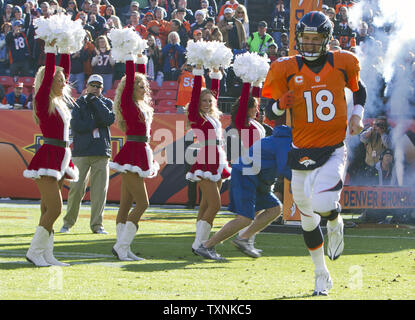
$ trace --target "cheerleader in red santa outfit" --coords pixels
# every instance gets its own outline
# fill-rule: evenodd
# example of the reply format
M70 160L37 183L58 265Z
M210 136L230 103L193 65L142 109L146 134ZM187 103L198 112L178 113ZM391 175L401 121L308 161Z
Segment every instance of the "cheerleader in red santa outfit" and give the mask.
M144 179L156 177L160 166L154 159L149 143L151 135L151 125L154 111L151 105L151 95L145 69L146 57L140 54L137 60L133 56L126 58L126 74L121 80L117 88L114 103L114 108L119 126L126 134L126 142L110 164L111 169L121 172L122 179L121 188L120 206L116 220L117 241L113 248L113 254L120 260L126 261L133 260L143 260L132 252L130 246L138 229L138 222L149 205L148 195ZM133 202L137 205L130 212ZM134 60L139 64L135 67Z
M260 56L255 53L247 53L236 56L233 67L235 74L241 78L243 82L241 95L232 108L232 117L234 126L238 131L241 140L242 148L242 154L244 154L256 141L265 137L266 133L265 129L256 119L258 115L260 102L261 86L269 69L268 59Z
M34 82L34 91L33 114L35 121L39 126L43 135L43 144L38 150L23 174L28 178L34 178L41 194L41 215L39 223L26 256L27 260L37 266L48 266L52 265L63 266L69 265L59 262L53 255L53 224L61 213L62 205L61 187L64 179L78 181L78 170L73 164L71 158L71 151L69 147L69 129L71 114L66 104L70 97L70 88L67 83L70 72L70 54L59 48L61 54L60 65L56 68L55 63L56 48L54 42L45 44L46 57L45 66L38 69Z
M266 135L265 128L256 120L259 110L259 87L252 87L252 95L250 95L251 84L248 82L244 82L242 88L241 97L237 99L233 107L232 114L235 128L237 129L241 139L242 149L242 153L246 152L256 141L265 137Z
M231 169L227 161L223 143L223 137L222 128L220 120L221 113L218 109L217 105L217 101L219 94L219 82L222 76L221 72L216 68L210 74L211 80L211 89L201 90L203 70L202 66L198 65L193 70L195 77L191 101L188 107L188 120L201 147L197 154L195 162L185 177L198 183L202 193L202 198L197 218L195 239L192 245L192 251L196 250L202 242L208 240L213 223L213 221L221 206L221 201L220 190L222 185L222 181L230 178Z
M250 95L251 84L248 82L244 82L242 88L241 96L235 103L233 107L232 114L235 128L238 130L241 146L241 151L242 155L246 155L250 147L257 141L263 138L265 138L266 134L265 128L256 120L259 111L260 93L261 89L259 83L254 84ZM240 230L237 236L233 241L237 248L241 249L246 254L252 257L257 258L261 256L262 250L254 247L257 230L254 220L250 225ZM267 219L275 220L277 216L273 217L267 217ZM256 216L262 212L260 211L256 212ZM274 213L274 211L271 212L266 214L269 215ZM246 161L250 161L248 158Z

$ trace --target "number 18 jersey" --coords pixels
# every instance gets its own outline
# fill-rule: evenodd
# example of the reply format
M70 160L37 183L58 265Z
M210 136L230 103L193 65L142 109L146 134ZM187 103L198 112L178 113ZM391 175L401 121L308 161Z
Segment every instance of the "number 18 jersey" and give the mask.
M328 52L327 60L319 73L314 73L303 61L301 56L282 57L272 63L262 90L262 96L276 100L292 89L295 98L291 113L293 144L298 148L318 148L336 145L345 139L347 124L347 107L344 88L350 88L353 92L359 89L358 85L360 68L358 58L353 54L346 51Z

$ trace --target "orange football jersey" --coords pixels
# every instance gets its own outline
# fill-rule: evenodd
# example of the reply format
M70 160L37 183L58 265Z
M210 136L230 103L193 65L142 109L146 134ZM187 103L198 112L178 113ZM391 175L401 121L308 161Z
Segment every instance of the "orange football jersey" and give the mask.
M177 100L176 105L181 106L185 106L190 102L192 94L194 78L195 77L192 72L189 72L185 70L183 70L183 71L179 78L178 79L179 86ZM203 76L202 77L202 88L205 88L206 86L205 80Z
M344 88L350 88L353 92L359 89L358 83L360 67L357 56L347 51L328 52L328 58L324 66L319 73L314 73L303 61L301 56L281 57L272 63L262 90L262 95L267 98L278 100L282 95L291 90L294 92L295 100L294 105L291 109L291 117L293 144L299 148L318 148L336 145L345 139L347 124L347 107Z

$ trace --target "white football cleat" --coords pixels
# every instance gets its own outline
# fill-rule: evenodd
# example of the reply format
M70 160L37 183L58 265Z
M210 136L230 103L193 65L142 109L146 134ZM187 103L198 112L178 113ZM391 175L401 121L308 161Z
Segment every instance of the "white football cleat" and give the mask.
M322 296L327 296L330 289L332 288L333 284L332 280L328 271L322 270L318 271L315 271L315 289L312 295L315 296L324 295Z
M327 254L330 260L336 260L342 253L344 249L344 223L342 218L340 214L339 213L338 219L338 223L336 227L332 228L329 227L329 222L327 225L327 233L328 237Z

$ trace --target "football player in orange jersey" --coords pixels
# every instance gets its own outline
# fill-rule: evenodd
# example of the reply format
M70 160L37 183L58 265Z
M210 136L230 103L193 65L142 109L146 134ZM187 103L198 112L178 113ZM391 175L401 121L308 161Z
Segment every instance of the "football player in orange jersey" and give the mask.
M312 295L327 295L332 285L332 280L325 263L324 252L324 240L320 225L321 216L328 220L327 225L328 238L327 253L330 259L335 260L341 255L344 247L343 233L344 225L340 212L341 208L339 203L345 171L346 153L344 142L347 126L351 135L359 134L363 128L363 117L366 94L365 86L359 78L359 61L352 53L345 51L328 52L328 44L332 35L332 24L327 16L317 11L312 11L303 16L296 26L295 32L299 55L279 58L272 64L263 87L262 96L273 99L267 110L267 116L272 120L283 114L286 109L290 109L293 140L292 147L289 153L289 165L293 171L291 184L294 201L301 214L301 222L305 243L308 248L315 267L315 289ZM353 91L354 109L347 124L347 106L345 96L345 87Z

